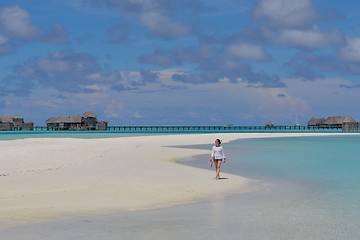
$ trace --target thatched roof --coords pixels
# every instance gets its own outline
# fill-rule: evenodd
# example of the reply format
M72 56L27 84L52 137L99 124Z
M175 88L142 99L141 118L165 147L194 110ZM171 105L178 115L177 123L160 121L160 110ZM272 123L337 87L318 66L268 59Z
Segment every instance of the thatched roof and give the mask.
M49 118L46 122L47 123L80 123L82 118L81 116L60 116L62 117L58 117L54 118L56 117Z
M320 118L312 117L308 122L307 124L311 126L319 125L323 124L326 120L325 118Z
M0 116L0 122L5 123L10 123L14 122L14 119L21 119L21 120L23 119L19 116Z
M311 126L322 125L339 125L343 123L356 123L356 121L350 116L331 116L327 118L317 118L313 117L309 120L307 124Z
M356 121L350 116L334 116L332 117L328 117L324 123L325 124L329 125L333 125L345 123L356 123Z
M72 116L68 116L52 117L47 120L46 123L80 123L82 122L82 118L96 118L96 115L91 112L86 112L80 115Z
M82 117L91 118L96 118L97 117L94 113L90 112L86 112L81 115Z
M50 118L47 120L46 119L46 123L54 123L56 120L56 118L52 117Z

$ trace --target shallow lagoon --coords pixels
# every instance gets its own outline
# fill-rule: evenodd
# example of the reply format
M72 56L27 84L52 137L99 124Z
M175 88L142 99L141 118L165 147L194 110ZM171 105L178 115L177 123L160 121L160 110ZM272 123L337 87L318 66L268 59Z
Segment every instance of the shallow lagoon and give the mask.
M360 170L360 136L335 136L323 137L308 137L276 138L238 140L224 145L228 161L223 167L223 171L258 179L263 187L263 191L247 194L235 194L225 197L215 197L210 201L162 209L123 213L106 216L91 216L87 218L21 227L1 231L1 236L5 239L149 239L303 239L360 239L360 178L359 174ZM197 167L208 168L207 162L208 156L202 155L184 163ZM210 184L221 184L221 181L232 181L228 179L210 182ZM194 146L210 150L211 145ZM221 175L226 179L226 172Z

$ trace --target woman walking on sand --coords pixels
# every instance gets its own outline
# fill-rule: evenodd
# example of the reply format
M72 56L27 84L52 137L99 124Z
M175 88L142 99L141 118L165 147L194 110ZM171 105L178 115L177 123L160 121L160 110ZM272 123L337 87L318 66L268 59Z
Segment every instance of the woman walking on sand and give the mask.
M216 172L216 176L213 178L219 180L220 178L220 168L222 163L225 163L225 156L223 148L221 145L221 141L220 139L216 139L215 142L215 146L212 147L212 150L210 158L210 165L212 166L213 161L214 163Z

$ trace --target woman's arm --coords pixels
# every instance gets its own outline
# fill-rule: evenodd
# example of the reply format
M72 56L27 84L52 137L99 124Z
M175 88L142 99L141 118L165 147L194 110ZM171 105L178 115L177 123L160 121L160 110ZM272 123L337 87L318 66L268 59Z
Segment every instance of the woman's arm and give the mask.
M215 154L215 149L216 148L212 147L212 151L210 157L212 160L214 158Z
M225 153L223 147L222 148L222 152L223 162L224 164L226 160Z

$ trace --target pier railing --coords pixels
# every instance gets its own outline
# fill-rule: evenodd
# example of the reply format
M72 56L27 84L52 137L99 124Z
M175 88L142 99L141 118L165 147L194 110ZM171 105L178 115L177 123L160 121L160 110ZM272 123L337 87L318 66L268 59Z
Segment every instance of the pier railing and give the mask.
M108 126L107 131L122 133L202 133L225 132L264 132L343 132L343 127L327 127L305 126ZM39 126L35 126L33 130L40 131L57 131L55 130L51 130L46 127Z
M275 126L271 127L265 126L111 126L107 129L111 131L128 132L180 132L200 132L208 133L215 132L331 132L341 132L342 128L315 127L301 126Z

